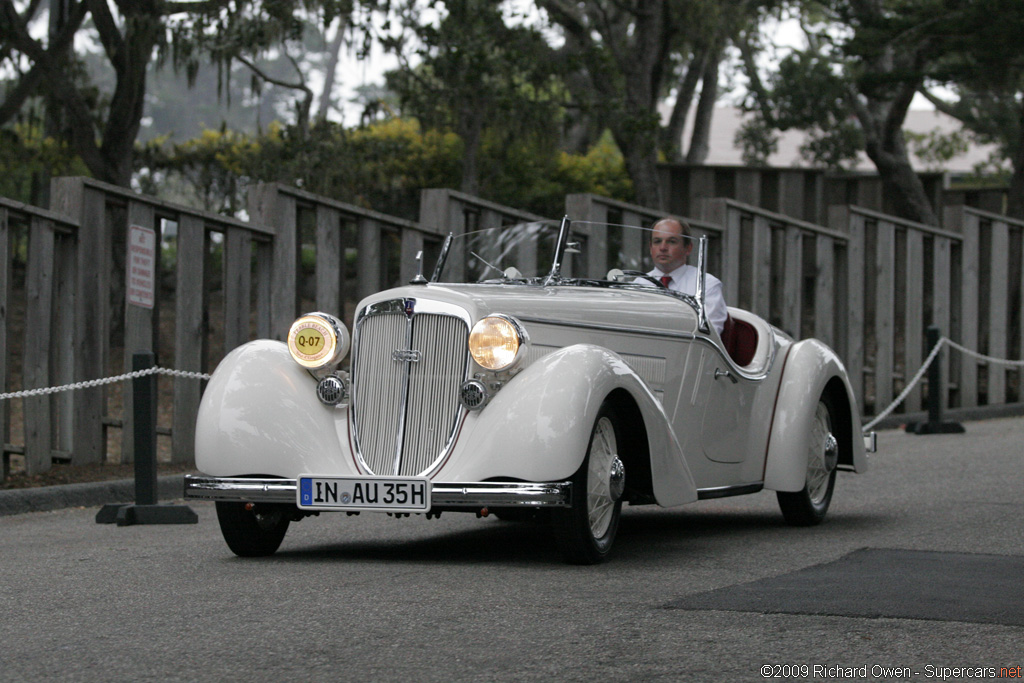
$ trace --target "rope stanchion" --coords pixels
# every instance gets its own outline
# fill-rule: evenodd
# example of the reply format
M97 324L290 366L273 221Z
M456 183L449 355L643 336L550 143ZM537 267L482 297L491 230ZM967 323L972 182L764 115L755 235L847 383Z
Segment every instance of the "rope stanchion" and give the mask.
M132 355L133 377L132 387L134 426L133 439L135 448L134 463L136 503L132 505L112 504L104 505L95 517L96 523L123 526L138 524L193 524L198 522L198 516L188 505L158 504L156 427L157 395L155 377L161 369L153 367L154 355L149 351L138 351Z
M940 364L932 365L945 345L983 363L1002 365L1013 367L1024 368L1024 360L1011 360L995 358L964 347L945 336L941 336L937 327L928 327L928 340L933 348L918 371L894 401L861 429L865 434L887 417L902 403L931 367L930 386L936 388L929 391L929 421L925 423L918 423L907 426L907 431L919 434L940 433L962 433L965 429L957 422L943 422L941 401L943 393Z

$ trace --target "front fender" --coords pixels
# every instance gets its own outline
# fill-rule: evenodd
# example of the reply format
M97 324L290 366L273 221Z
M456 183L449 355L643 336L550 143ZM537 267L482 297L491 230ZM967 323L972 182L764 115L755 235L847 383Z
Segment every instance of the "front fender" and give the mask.
M833 433L840 442L840 464L861 473L867 469L867 458L862 437L859 410L843 364L831 349L818 340L809 339L794 344L788 351L778 394L766 460L764 484L765 489L780 491L800 491L805 485L812 422L819 399L826 390L833 393L840 415L832 417L841 424L833 424Z
M636 374L618 355L604 348L583 344L566 347L548 354L533 363L507 383L481 411L470 413L466 418L453 453L434 478L445 481L477 481L502 477L532 481L567 480L582 464L596 416L604 400L614 391L621 389L629 393L639 408L648 437L655 497L662 506L678 505L698 499L696 489L679 444L660 403Z
M326 406L317 399L315 378L292 360L285 344L271 340L256 340L236 348L222 360L207 385L198 411L195 447L196 466L199 470L212 476L230 476L256 474L294 478L301 472L352 473L347 439L338 436L346 434L347 408Z

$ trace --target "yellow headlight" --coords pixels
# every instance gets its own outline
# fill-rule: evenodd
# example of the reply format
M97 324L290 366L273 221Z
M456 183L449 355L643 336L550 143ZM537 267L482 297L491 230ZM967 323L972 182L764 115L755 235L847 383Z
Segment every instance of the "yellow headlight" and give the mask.
M474 360L483 368L494 371L504 370L515 363L526 340L522 327L513 319L506 316L492 315L479 320L474 326L469 336L469 348Z
M304 367L311 369L321 368L341 359L348 350L349 341L347 330L341 322L328 314L318 312L303 315L292 324L288 337L288 349L294 360Z

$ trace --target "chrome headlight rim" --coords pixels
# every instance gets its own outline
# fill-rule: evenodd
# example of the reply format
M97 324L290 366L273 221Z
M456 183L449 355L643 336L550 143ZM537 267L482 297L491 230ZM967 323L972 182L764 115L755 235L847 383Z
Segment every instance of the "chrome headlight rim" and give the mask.
M513 316L500 313L492 313L477 320L470 330L469 339L469 348L471 356L476 365L487 371L495 373L501 373L509 371L517 367L526 356L529 345L529 336L521 322ZM499 320L508 325L515 339L516 347L515 353L509 361L499 365L488 364L482 361L476 352L474 341L474 337L481 333L480 326L486 324L486 320Z
M300 315L291 325L287 339L287 344L290 355L296 363L310 371L319 370L337 364L349 353L351 341L347 328L340 320L331 314L317 311ZM304 348L302 332L310 331L322 338L323 346L310 353Z

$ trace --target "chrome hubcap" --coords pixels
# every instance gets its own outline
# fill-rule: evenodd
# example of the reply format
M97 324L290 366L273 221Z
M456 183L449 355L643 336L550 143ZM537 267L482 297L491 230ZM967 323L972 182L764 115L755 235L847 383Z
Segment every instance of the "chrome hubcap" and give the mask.
M829 481L832 473L835 469L838 461L838 443L831 431L830 421L827 407L823 402L819 402L812 427L808 457L807 484L807 492L813 504L819 505L823 502L827 494Z

